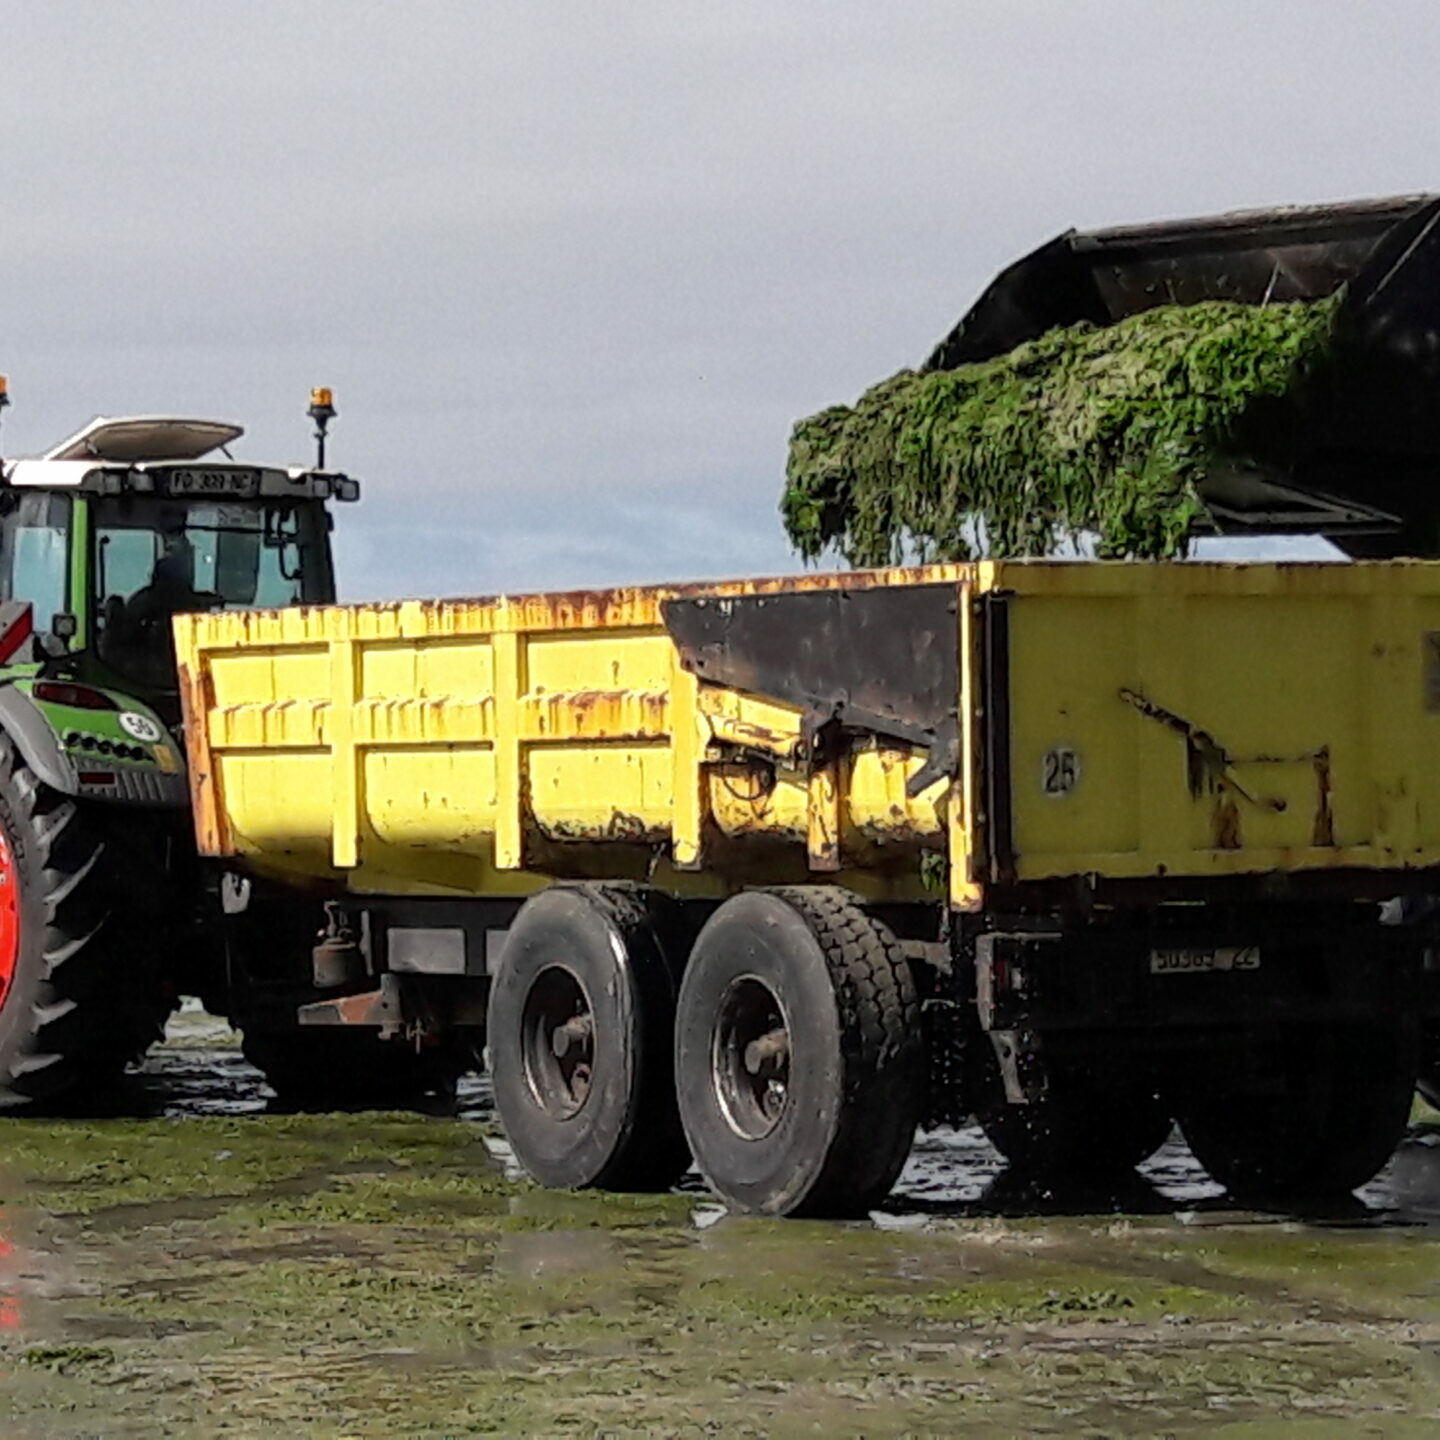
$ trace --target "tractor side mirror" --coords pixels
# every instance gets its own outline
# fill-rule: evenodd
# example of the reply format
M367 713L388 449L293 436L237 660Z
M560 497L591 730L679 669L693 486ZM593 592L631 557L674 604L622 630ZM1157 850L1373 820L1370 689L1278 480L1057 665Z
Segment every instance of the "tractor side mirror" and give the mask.
M59 612L51 615L48 627L42 632L34 633L33 640L36 660L41 661L48 657L53 658L69 654L70 642L78 632L78 619L72 612Z
M78 619L72 612L58 612L51 616L48 628L44 632L36 634L34 638L37 659L42 661L46 657L59 657L69 653L70 642L78 632Z

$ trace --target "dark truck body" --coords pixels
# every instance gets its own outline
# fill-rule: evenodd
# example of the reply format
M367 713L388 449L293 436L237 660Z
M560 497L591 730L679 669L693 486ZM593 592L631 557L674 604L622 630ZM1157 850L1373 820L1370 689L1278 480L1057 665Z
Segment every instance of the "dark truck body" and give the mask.
M926 369L947 369L997 356L1056 327L1086 322L1103 327L1159 305L1224 300L1254 305L1323 300L1345 287L1332 366L1319 385L1290 406L1269 408L1247 441L1249 462L1215 471L1203 490L1216 530L1225 534L1325 533L1350 554L1369 557L1440 556L1440 407L1434 403L1440 368L1440 201L1430 195L1239 212L1213 217L1084 231L1069 230L1003 270L929 356Z

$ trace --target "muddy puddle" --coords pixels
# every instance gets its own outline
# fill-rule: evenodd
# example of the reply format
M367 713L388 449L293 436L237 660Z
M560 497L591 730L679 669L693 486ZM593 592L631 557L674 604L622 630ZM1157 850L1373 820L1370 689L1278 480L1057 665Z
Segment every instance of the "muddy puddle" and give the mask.
M1421 1117L1395 1161L1352 1208L1308 1217L1235 1211L1176 1137L1121 1194L1046 1198L1018 1194L978 1130L922 1135L891 1202L867 1223L770 1222L725 1215L694 1176L672 1196L624 1197L546 1193L517 1175L492 1120L484 1081L466 1082L456 1115L277 1115L222 1024L187 1011L111 1119L0 1123L0 1376L7 1437L255 1435L716 1435L1432 1436L1440 1429L1440 1117Z

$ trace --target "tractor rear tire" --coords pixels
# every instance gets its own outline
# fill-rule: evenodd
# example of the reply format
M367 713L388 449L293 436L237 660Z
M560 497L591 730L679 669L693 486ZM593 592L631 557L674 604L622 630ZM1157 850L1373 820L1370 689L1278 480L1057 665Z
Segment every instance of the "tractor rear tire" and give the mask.
M347 1026L307 1027L292 1025L285 1028L243 1028L242 1051L246 1060L261 1072L283 1108L312 1111L415 1107L431 1096L443 1102L453 1098L458 1077L474 1065L468 1046L451 1037L419 1049L401 1039L381 1039L377 1029Z
M119 845L98 808L65 796L41 782L9 741L0 740L0 1105L29 1103L49 1109L77 1110L114 1103L116 1080L160 1036L174 1001L164 985L161 941L150 926L123 869Z

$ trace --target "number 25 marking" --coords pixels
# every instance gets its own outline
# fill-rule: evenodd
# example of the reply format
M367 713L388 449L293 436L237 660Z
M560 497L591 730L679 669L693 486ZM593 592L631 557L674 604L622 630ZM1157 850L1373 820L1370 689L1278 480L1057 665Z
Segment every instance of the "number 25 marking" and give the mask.
M1042 789L1045 794L1051 796L1062 796L1071 792L1078 782L1080 774L1080 762L1078 753L1069 747L1057 746L1048 751L1044 756L1042 776Z

